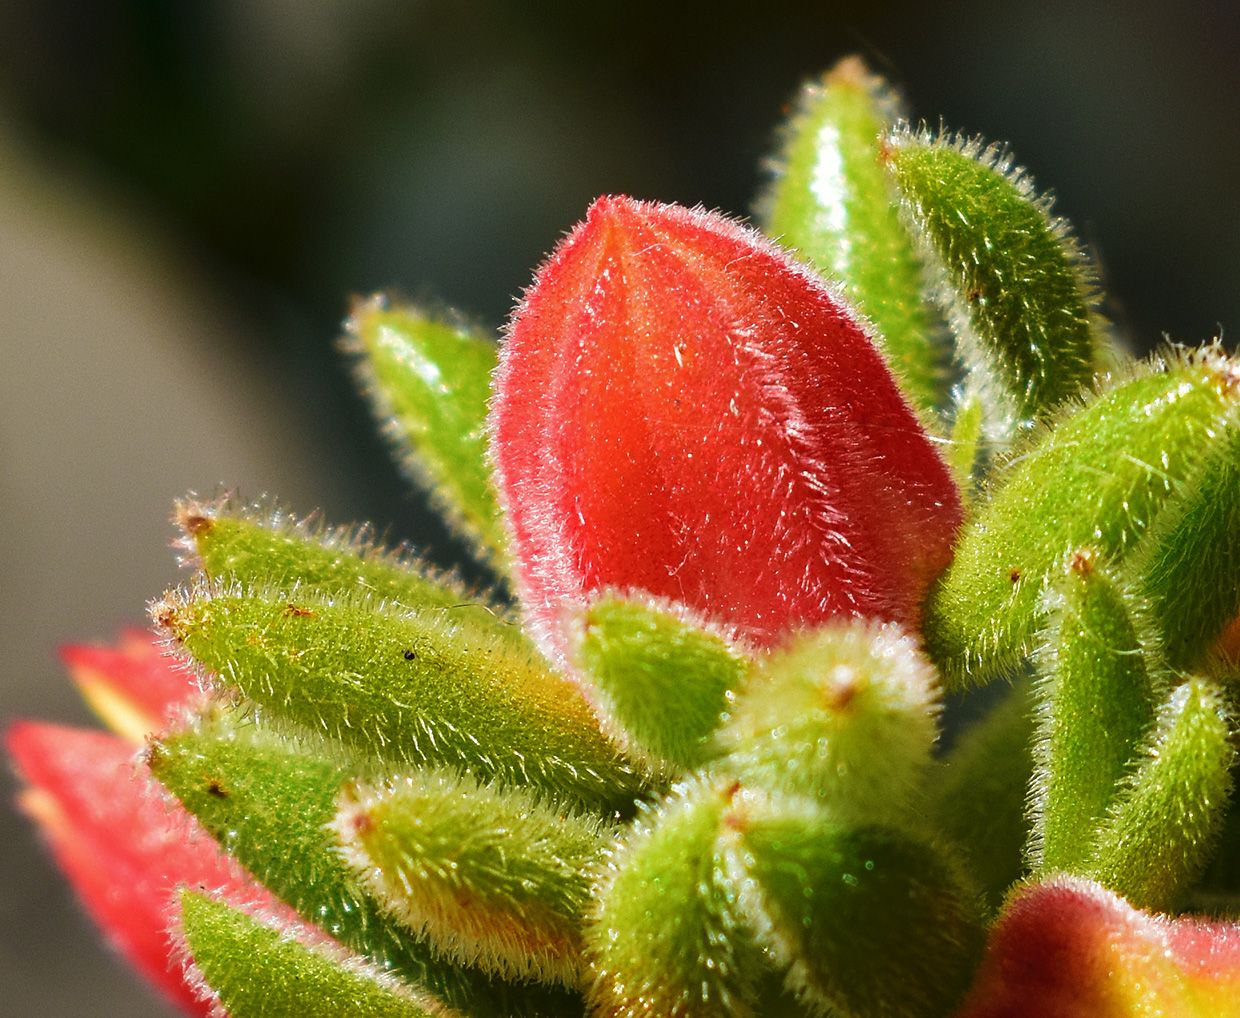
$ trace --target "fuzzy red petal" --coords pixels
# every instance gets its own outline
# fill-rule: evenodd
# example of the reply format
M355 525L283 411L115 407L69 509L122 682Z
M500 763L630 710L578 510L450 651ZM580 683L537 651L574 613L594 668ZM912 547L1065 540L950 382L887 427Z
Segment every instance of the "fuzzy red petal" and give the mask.
M926 586L946 565L962 513L955 484L854 313L840 296L756 233L717 214L615 197L600 199L544 266L511 323L500 366L492 422L493 455L515 542L521 592L532 624L546 650L563 658L559 617L565 603L601 587L636 588L683 603L761 643L773 643L791 628L838 615L876 616L916 626Z

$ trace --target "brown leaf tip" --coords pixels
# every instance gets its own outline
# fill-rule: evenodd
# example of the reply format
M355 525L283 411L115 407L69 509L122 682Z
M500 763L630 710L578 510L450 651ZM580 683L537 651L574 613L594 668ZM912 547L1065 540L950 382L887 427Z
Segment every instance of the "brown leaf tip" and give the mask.
M870 71L864 60L859 55L851 54L840 59L824 77L824 83L829 86L845 86L865 89L870 86L872 78Z
M167 752L161 743L151 736L143 747L140 756L141 761L144 765L153 770L159 766L167 758Z
M181 621L179 607L176 603L170 600L161 600L153 603L149 610L149 615L155 627L166 632L174 638L179 638L180 625Z
M718 790L721 797L728 807L721 817L721 824L729 830L742 833L748 829L749 825L743 803L738 803L737 798L742 790L742 782L738 780L733 780Z
M214 527L214 512L206 505L197 501L183 501L176 504L174 515L176 524L188 535L192 537L199 537L209 532Z
M1086 577L1092 574L1095 568L1096 554L1092 549L1082 548L1073 553L1068 566L1075 575Z

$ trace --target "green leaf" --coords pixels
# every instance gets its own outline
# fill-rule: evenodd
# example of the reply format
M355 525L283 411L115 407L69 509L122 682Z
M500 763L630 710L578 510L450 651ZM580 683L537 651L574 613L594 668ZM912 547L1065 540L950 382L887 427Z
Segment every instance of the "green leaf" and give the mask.
M1220 830L1211 860L1198 880L1194 882L1185 899L1185 907L1194 912L1240 920L1240 800L1234 793L1229 801L1226 814L1220 824ZM1233 762L1230 781L1234 790L1240 775L1240 763Z
M506 978L578 985L581 977L582 926L590 897L590 875L600 862L611 831L599 820L552 808L524 790L479 786L475 781L442 771L422 771L375 786L346 788L333 828L354 873L386 911L410 929L428 938L443 956Z
M984 445L985 402L977 393L969 393L961 396L957 403L945 456L960 489L966 497L973 495L976 489L975 472L979 467L979 461Z
M427 763L463 768L485 782L496 778L609 809L626 808L643 787L642 779L605 738L581 693L534 652L512 644L472 618L434 610L408 611L366 596L330 597L310 592L197 589L153 606L152 616L217 683L236 688L277 717L307 730L325 733L375 759L397 767Z
M357 356L357 373L404 467L433 495L445 517L479 545L494 565L505 566L507 539L498 502L490 476L486 424L491 375L497 363L497 343L457 320L435 316L409 305L390 306L386 297L375 297L356 308L348 324L348 346Z
M1062 870L1076 872L1088 856L1090 842L1155 719L1156 698L1154 684L1147 662L1151 640L1145 635L1141 609L1090 549L1082 549L1070 555L1063 575L1054 583L1050 623L1044 647L1039 655L1038 720L1035 747L1036 768L1031 785L1031 807L1034 820L1029 855L1036 875Z
M1111 812L1097 834L1090 857L1081 875L1092 877L1127 899L1136 907L1156 911L1171 911L1205 866L1225 814L1231 789L1230 769L1235 758L1234 733L1220 690L1209 680L1193 677L1177 688L1159 712L1156 730L1139 766L1112 806Z
M891 134L883 151L893 178L932 261L943 272L943 295L957 336L957 346L975 385L989 398L991 438L1004 438L1076 395L1089 382L1099 364L1103 327L1096 309L1096 274L1063 220L1050 216L1050 199L1038 197L1024 171L1013 169L1010 158L1002 148L904 129Z
M303 944L280 930L212 898L185 889L180 894L181 931L196 968L232 1018L334 1018L345 1013L360 1018L445 1018L459 1014L338 949Z
M604 595L591 602L575 626L575 661L588 683L604 726L629 753L664 771L691 770L715 754L711 738L751 669L753 661L718 629L695 617L688 609L637 592L629 596Z
M1165 505L1172 503L1199 469L1236 413L1235 364L1213 350L1191 356L1178 356L1168 365L1157 364L1118 384L1062 418L996 471L992 500L977 510L958 538L954 560L929 595L923 622L927 648L952 687L1015 672L1043 620L1041 599L1044 586L1066 550L1087 545L1117 565L1136 547Z
M245 586L309 590L325 595L368 594L385 602L413 609L432 609L451 617L464 616L517 644L526 642L519 625L504 608L470 591L453 577L431 567L403 549L387 550L369 539L366 528L321 527L297 518L277 506L235 504L229 497L206 502L191 497L176 503L175 518L182 531L181 547L208 578L219 583L236 582Z
M1200 470L1156 522L1131 568L1142 594L1152 603L1151 615L1161 630L1163 650L1171 667L1186 669L1200 666L1208 650L1240 612L1240 400L1233 399L1233 413ZM1232 364L1232 386L1240 390L1240 365Z
M883 80L872 75L858 56L841 60L821 81L809 83L802 90L794 113L785 130L781 152L774 162L775 176L761 206L765 231L838 283L848 298L875 324L875 338L907 396L930 423L947 402L947 355L922 294L922 265L898 211L896 196L880 159L880 139L901 115L901 101Z
M927 770L938 733L939 692L933 667L919 652L917 641L895 625L869 621L840 621L798 635L769 656L733 707L731 717L719 732L719 744L728 755L718 764L749 784L805 796L828 804L834 815L856 819L907 821Z
M882 1015L916 1018L949 1014L967 987L985 940L976 894L957 865L937 847L906 832L879 826L844 823L809 801L744 792L737 796L723 824L731 874L742 891L742 905L758 930L758 938L789 971L789 981L812 1007L848 1018Z
M309 921L386 971L425 989L466 1013L504 1018L514 1014L581 1013L571 997L533 995L443 960L423 941L393 921L365 894L340 857L328 826L335 814L335 801L344 783L354 775L357 766L325 757L325 747L278 737L243 716L218 710L152 744L148 755L151 770L238 862Z
M754 994L762 962L738 909L735 890L725 876L718 841L722 819L740 785L726 778L696 777L679 786L656 810L647 809L624 840L614 849L597 892L597 913L586 935L595 978L590 994L593 1012L625 1018L654 1015L682 1018L740 1018L754 1015Z
M1026 800L1033 766L1031 745L1033 708L1029 682L1019 682L985 717L966 728L950 751L934 765L927 781L928 797L927 813L935 829L941 831L964 855L970 872L992 911L998 908L1010 887L1024 872L1023 850L1027 836Z

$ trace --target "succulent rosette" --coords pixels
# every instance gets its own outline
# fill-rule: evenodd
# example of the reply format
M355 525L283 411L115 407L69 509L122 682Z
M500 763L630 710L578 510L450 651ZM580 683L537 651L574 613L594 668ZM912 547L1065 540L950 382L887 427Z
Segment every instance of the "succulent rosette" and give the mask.
M346 341L392 443L496 578L484 594L359 530L312 525L274 504L185 498L174 513L191 579L150 606L167 657L132 633L115 649L68 650L70 670L116 736L19 723L7 742L28 787L21 801L109 939L177 1005L247 1018L312 1015L909 1016L1240 1015L1240 815L1234 808L1236 638L1240 599L1240 365L1218 345L1132 361L1102 316L1095 271L1070 231L1003 150L903 125L898 97L853 58L803 90L754 228L717 213L611 195L597 200L540 269L497 346L461 322L378 297L355 308Z

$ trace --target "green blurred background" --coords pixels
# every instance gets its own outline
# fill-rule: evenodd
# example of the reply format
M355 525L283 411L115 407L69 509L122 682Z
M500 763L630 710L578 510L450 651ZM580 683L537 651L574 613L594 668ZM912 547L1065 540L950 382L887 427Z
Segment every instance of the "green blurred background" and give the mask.
M1170 336L1194 343L1240 325L1240 90L1237 73L1240 14L1235 3L864 3L662 4L231 0L207 3L100 0L87 4L0 1L0 639L6 654L0 715L85 720L53 657L59 642L107 638L119 623L142 619L145 600L178 580L166 517L173 496L226 484L252 496L272 490L301 512L321 506L331 520L374 519L447 561L460 552L396 475L333 345L350 296L386 288L456 306L498 327L539 260L599 192L622 192L746 213L760 185L775 123L801 80L858 51L907 91L915 116L1007 142L1102 257L1112 314L1140 349ZM17 817L0 815L0 1014L160 1015L160 1005L105 953Z

